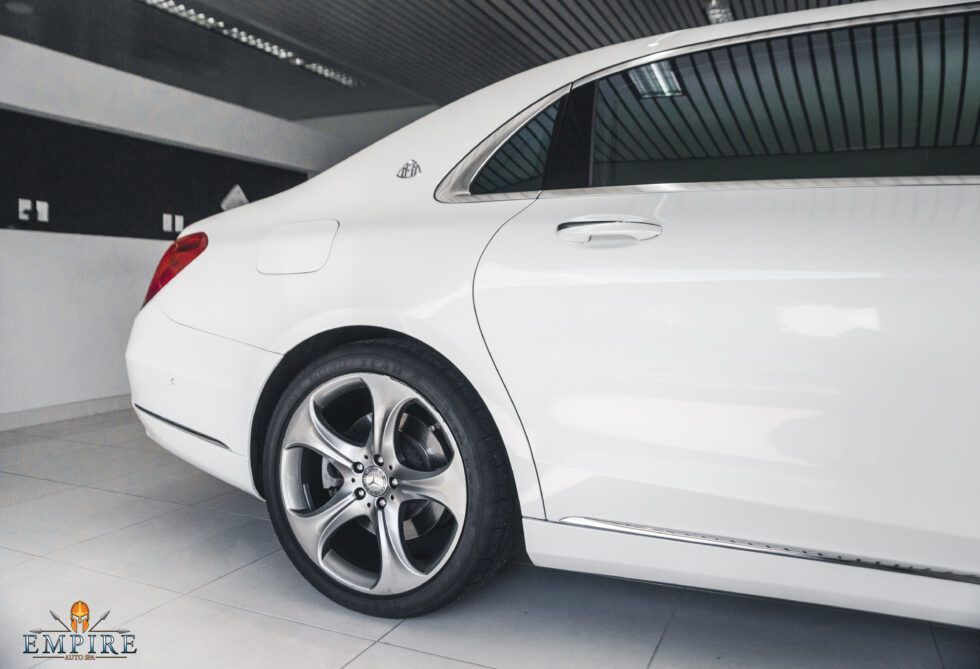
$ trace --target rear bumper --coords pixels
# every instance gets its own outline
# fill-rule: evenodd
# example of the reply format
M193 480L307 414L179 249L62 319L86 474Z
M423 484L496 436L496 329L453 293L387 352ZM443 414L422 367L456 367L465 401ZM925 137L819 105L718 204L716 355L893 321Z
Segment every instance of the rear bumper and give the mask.
M252 494L257 494L252 480L249 457L251 422L262 387L282 357L277 354L181 325L168 318L158 306L150 302L136 318L127 349L126 358L133 403L137 406L137 414L152 439L183 459L217 477Z

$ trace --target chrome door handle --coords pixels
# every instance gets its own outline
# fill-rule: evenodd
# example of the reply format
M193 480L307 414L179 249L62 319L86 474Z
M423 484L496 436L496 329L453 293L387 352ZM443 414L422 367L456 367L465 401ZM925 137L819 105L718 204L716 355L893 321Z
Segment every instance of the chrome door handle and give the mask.
M596 221L570 221L562 223L557 227L556 233L559 238L569 242L582 244L589 243L594 238L605 238L626 237L638 242L660 236L662 232L662 227L656 223L641 221L617 220L598 220Z

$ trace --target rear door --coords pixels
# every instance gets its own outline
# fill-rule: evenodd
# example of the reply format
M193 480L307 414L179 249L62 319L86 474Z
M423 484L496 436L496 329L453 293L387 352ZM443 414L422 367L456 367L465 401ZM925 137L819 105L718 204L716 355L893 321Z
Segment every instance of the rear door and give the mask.
M536 461L550 521L605 522L980 572L979 414L974 406L980 394L980 232L977 131L980 102L980 19L975 12L817 30L701 50L637 66L574 87L561 122L541 197L494 236L475 278L476 308L486 342L524 422Z

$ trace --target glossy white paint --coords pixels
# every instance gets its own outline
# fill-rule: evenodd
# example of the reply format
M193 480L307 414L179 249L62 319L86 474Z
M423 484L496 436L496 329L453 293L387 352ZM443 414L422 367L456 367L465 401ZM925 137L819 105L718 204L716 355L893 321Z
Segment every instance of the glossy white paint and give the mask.
M314 272L322 268L328 259L334 238L339 227L338 220L315 220L288 223L272 228L260 242L256 264L257 271L263 274L298 274Z
M226 450L141 413L150 435L184 458L254 494L249 461L251 423L258 397L281 357L314 335L347 326L377 326L410 336L434 348L459 368L486 402L508 449L527 525L529 555L541 564L772 595L980 626L980 586L696 546L563 526L557 521L573 515L847 552L980 573L980 535L976 398L980 366L972 347L978 336L978 186L851 187L597 195L445 204L432 197L437 185L472 148L537 99L611 65L666 50L747 33L876 13L923 9L921 1L871 2L674 33L583 54L531 70L442 108L291 191L219 215L188 228L209 234L209 248L145 307L136 321L127 356L135 403L226 445ZM623 220L625 236L563 240L555 234L560 222L590 220ZM419 162L422 174L403 180L395 175L408 159ZM635 223L659 224L659 235L638 234Z
M909 561L980 573L980 487L972 484L980 467L980 415L972 408L980 392L980 359L973 348L980 339L980 211L980 186L772 189L542 198L503 227L488 247L475 279L476 306L488 347L523 419L534 453L550 519L580 516ZM639 242L627 236L581 244L560 239L555 228L585 214L608 220L640 218L661 224L662 235Z
M133 403L137 406L193 429L228 446L226 450L174 428L140 411L136 411L151 438L194 465L252 494L256 494L249 466L248 449L251 417L266 380L281 359L279 355L179 324L169 319L154 301L143 308L134 325L126 356Z

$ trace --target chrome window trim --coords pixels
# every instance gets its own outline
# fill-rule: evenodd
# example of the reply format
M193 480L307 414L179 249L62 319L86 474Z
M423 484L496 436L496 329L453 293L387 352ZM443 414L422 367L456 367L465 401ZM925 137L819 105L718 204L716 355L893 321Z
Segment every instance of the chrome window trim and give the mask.
M607 67L592 73L573 82L571 86L575 88L622 71L628 70L638 66L696 52L722 47L822 30L829 30L859 25L864 25L962 13L980 8L980 2L971 0L960 4L936 6L927 8L895 12L877 13L842 19L819 21L774 29L764 30L690 44L645 55Z
M473 149L445 176L436 189L434 196L437 201L446 203L509 200L523 200L536 198L541 191L530 191L483 194L474 195L469 192L471 182L496 152L502 146L531 119L570 91L572 85L566 84L530 105L492 133Z
M799 179L664 183L593 187L542 191L537 198L542 199L559 198L585 195L617 195L707 191L758 190L808 188L874 187L893 186L933 186L980 185L980 175L968 175L964 176L876 177L822 178Z
M859 567L980 585L980 574L952 570L930 566L841 553L834 551L816 550L771 543L750 541L742 539L600 520L582 517L564 517L559 522L563 524L586 528L678 542L695 544L831 563L846 566Z
M814 31L960 13L980 9L980 3L972 0L962 3L895 12L874 13L856 17L800 24L776 29L764 30L690 44L638 57L603 68L563 86L525 109L486 138L466 155L441 181L434 194L436 200L445 203L528 199L624 193L679 192L710 190L863 186L927 185L959 185L980 183L977 176L907 177L879 177L668 183L617 186L475 195L469 193L470 182L502 145L528 121L549 105L573 89L613 74L645 64L704 50Z

